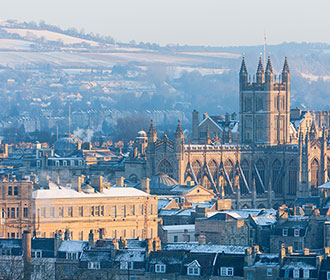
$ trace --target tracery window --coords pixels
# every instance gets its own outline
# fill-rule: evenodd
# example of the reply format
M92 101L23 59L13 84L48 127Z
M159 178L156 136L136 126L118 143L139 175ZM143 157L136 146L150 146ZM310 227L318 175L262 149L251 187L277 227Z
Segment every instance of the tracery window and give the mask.
M173 177L173 168L171 164L170 164L168 160L165 159L161 161L158 167L158 172L161 173L167 174L168 176Z

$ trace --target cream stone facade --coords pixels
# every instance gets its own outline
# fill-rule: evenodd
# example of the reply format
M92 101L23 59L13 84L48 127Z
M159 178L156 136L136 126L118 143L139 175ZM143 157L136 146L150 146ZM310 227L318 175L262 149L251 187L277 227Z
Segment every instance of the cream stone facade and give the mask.
M22 238L22 234L24 230L31 230L33 213L33 206L32 195L33 185L31 182L23 181L19 182L15 181L9 182L5 180L0 183L0 207L1 211L0 234L0 238Z
M49 183L49 188L45 189L37 189L30 193L29 206L30 211L28 219L25 220L28 228L33 231L37 237L53 237L56 231L58 233L70 232L70 238L77 240L88 240L88 235L91 230L98 236L109 238L119 238L120 236L128 238L139 238L143 239L156 237L158 233L157 230L158 217L157 206L157 197L149 194L137 189L128 187L103 187L102 179L99 185L92 179L92 186L88 184L80 186L75 185L71 188L61 187L53 183ZM2 236L7 236L12 237L21 236L23 227L19 225L22 214L20 212L20 216L5 216L2 221L1 232ZM18 196L10 200L6 196L1 202L2 209L18 207L18 205L25 205L26 201ZM9 188L10 183L3 183L7 188ZM32 183L26 183L32 190Z
M326 126L326 115L313 112L290 119L290 70L286 59L280 76L275 77L269 57L265 72L260 59L257 69L256 79L252 81L248 77L246 63L243 57L239 78L239 142L222 141L215 132L214 118L206 118L202 121L210 123L205 135L205 139L200 138L198 125L200 121L195 110L193 114L193 139L187 143L179 122L174 139L169 139L165 133L162 138L157 138L157 132L152 122L148 134L148 145L146 151L146 176L150 178L160 173L166 173L181 185L192 181L214 191L221 198L232 198L234 208L252 208L275 207L292 202L297 197L319 196L318 186L328 181L328 169L330 172L330 151L328 134L329 126ZM320 120L322 115L323 121L316 121L315 115ZM228 138L227 132L222 139Z

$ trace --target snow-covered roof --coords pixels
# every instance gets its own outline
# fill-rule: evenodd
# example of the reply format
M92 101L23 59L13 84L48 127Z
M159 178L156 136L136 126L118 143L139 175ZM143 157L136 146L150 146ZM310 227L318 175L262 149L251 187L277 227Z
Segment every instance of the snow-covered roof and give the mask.
M305 262L299 261L291 261L293 262L289 262L285 264L285 265L281 268L285 270L288 269L316 269L316 267L312 265Z
M252 216L252 218L257 225L262 226L272 225L276 223L276 216L272 215L261 215L263 216L258 216L256 217Z
M217 127L222 131L222 129L219 125L219 124L215 122L212 118L213 117L207 116L206 116L198 126L200 127L204 122L208 119Z
M63 252L82 252L84 248L85 247L89 244L87 243L89 242L83 241L66 240L62 241L58 250L58 251Z
M165 248L167 250L184 250L189 251L192 253L222 253L222 252L226 254L245 254L245 250L250 247L243 246L227 245L204 244L200 244L196 242L197 243L168 243Z
M163 231L164 230L171 231L184 231L186 229L189 231L194 231L195 229L195 225L193 224L191 225L174 225L162 226Z
M32 195L33 199L39 199L66 198L70 199L75 198L99 198L104 197L102 198L109 197L130 197L149 196L149 194L135 188L129 187L112 187L108 189L104 189L102 194L98 192L92 193L86 193L82 191L80 192L70 188L54 187L49 189L41 189L33 191Z
M127 249L123 250L119 250L115 258L115 261L130 261L139 262L143 262L145 257L145 250Z
M326 183L319 186L317 187L320 189L330 189L330 181Z
M172 200L173 199L158 199L158 210L159 210L166 207Z

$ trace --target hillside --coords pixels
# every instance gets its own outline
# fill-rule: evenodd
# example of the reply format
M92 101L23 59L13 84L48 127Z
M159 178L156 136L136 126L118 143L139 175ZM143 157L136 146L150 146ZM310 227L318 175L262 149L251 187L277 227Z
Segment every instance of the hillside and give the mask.
M37 71L45 66L66 72L99 69L109 70L115 75L109 79L117 79L121 87L107 90L115 94L111 97L113 106L117 108L126 107L130 108L161 109L167 108L181 110L189 116L192 109L197 109L211 113L237 111L238 101L238 73L243 53L246 58L249 72L252 78L256 68L259 53L263 50L263 46L217 47L193 46L160 46L148 43L130 44L117 43L111 38L106 38L99 35L84 34L73 30L64 31L58 28L44 24L34 25L13 21L9 22L0 22L0 65L4 70L9 69ZM279 45L267 46L267 53L271 55L274 70L276 75L280 73L285 55L288 57L292 78L292 85L291 102L292 106L304 106L311 109L326 110L330 109L329 103L324 101L330 98L330 46L326 44L299 43L284 43ZM126 97L126 92L134 92L134 84L140 84L135 89L134 99Z

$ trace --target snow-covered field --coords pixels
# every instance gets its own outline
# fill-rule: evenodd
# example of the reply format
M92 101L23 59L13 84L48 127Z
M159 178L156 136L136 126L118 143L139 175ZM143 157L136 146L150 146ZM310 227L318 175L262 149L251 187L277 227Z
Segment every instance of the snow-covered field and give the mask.
M219 52L181 52L179 53L188 55L203 56L210 57L225 58L241 58L242 55L240 54L235 53Z
M137 52L139 53L116 52L111 53L77 52L66 52L62 51L46 52L10 51L0 51L0 65L13 67L27 65L37 65L47 63L57 66L66 68L89 67L98 67L96 66L110 67L115 64L126 64L133 61L149 64L157 63L162 64L187 66L202 62L202 60L197 58L188 58L163 54L149 53Z
M303 78L307 79L311 82L314 82L320 79L321 80L325 81L329 81L330 80L330 76L326 75L328 76L321 76L310 74L304 73L300 73L300 74Z
M96 46L99 44L96 42L82 39L50 31L46 30L21 29L11 28L1 28L7 31L9 33L15 33L21 36L22 37L29 39L38 38L42 38L42 36L45 40L52 41L60 41L66 44L70 45L75 44L84 43L88 44L92 46Z
M33 45L33 42L26 41L22 40L8 39L0 39L0 49L21 50L26 50L30 49L30 46Z

